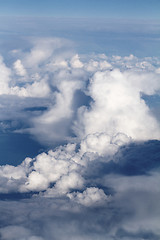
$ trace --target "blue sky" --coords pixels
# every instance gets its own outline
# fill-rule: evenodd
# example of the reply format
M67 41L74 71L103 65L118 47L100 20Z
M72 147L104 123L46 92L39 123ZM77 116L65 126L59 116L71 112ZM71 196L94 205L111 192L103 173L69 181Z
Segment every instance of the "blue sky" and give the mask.
M0 15L11 15L17 16L22 15L31 16L29 15L38 16L44 16L67 17L96 17L119 18L131 18L154 19L160 19L160 1L158 0L113 0L107 1L109 0L83 0L79 1L71 0L38 0L40 1L32 0L4 0L6 1L0 0Z

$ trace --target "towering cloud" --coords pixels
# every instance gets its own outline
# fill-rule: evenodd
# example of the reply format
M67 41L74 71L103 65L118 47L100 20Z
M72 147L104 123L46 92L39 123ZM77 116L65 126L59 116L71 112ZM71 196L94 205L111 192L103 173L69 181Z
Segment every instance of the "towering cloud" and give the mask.
M154 94L159 88L159 76L155 76L154 79L152 74L147 74L142 72L138 73L133 72L128 70L122 72L118 69L115 69L111 71L105 71L101 72L97 71L92 77L88 88L88 92L89 96L93 99L93 101L89 109L83 106L78 110L79 112L76 130L77 134L81 136L87 136L88 134L105 132L111 136L114 136L118 133L123 133L136 140L158 139L160 131L159 124L156 120L150 113L149 109L142 98L141 99L141 94ZM152 81L152 87L149 87L151 79Z

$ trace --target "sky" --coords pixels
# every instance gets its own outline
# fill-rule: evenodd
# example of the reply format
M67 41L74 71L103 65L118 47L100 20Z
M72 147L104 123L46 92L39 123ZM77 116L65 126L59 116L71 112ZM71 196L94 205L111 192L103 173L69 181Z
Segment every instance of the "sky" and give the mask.
M5 1L1 0L0 3L1 6L0 11L0 15L15 16L42 16L65 17L91 17L96 18L94 17L102 18L100 17L107 18L129 18L136 19L134 18L143 19L160 19L160 2L157 0L129 0L131 1L123 0L111 0L113 1L105 0L99 0L101 1L93 0L86 0L88 1L83 0L79 1L71 0L38 0L40 1L32 0L7 0Z
M122 0L102 1L41 1L19 0L9 1L0 1L0 240L7 240L105 240L160 240L160 234L160 128L160 22L159 18L160 2L155 0L126 1Z

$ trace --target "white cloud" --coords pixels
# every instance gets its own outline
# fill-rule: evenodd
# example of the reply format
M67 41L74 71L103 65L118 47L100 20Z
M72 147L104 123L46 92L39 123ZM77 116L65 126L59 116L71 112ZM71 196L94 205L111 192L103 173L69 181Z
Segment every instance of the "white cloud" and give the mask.
M25 132L29 133L42 143L52 147L56 143L68 142L64 147L60 146L56 149L39 155L32 159L27 158L22 164L16 167L10 166L4 166L0 168L1 174L1 192L11 192L12 190L16 192L45 191L44 196L50 196L72 194L72 191L87 188L87 180L85 174L85 170L91 160L94 162L100 157L106 162L114 160L113 155L118 151L121 146L126 145L133 141L156 139L160 138L160 128L158 120L154 117L146 103L142 98L142 94L151 95L157 94L160 89L158 67L158 60L154 59L139 59L132 55L126 57L114 56L110 58L103 55L81 56L69 51L70 47L70 43L62 39L42 39L34 40L33 46L29 52L18 55L18 59L14 59L10 67L6 67L2 58L0 63L1 69L1 100L0 116L3 126L3 121L21 120L27 127L16 130L20 132ZM38 105L41 110L35 110ZM91 190L85 190L84 195ZM102 191L97 190L97 195Z
M132 54L128 55L130 56L126 56L125 55L124 60L129 61L131 61L137 58Z
M38 172L34 171L32 171L29 175L27 181L25 182L25 186L22 185L20 189L22 192L29 191L39 191L37 192L44 190L48 188L49 183L48 179L43 176L43 175Z
M83 154L87 152L96 153L100 155L100 156L111 155L112 155L117 151L118 147L114 144L112 144L110 136L104 133L98 133L96 134L89 134L85 139L81 141L80 149L80 153Z
M83 56L83 62L80 55L70 52L71 44L68 40L54 38L46 38L42 39L32 39L33 46L30 51L24 53L20 52L17 59L14 60L9 69L5 64L1 58L1 95L7 94L7 96L20 97L20 102L22 102L22 98L26 98L25 108L31 107L27 105L29 101L28 98L32 98L32 106L38 102L45 101L47 106L46 111L28 117L28 127L27 131L43 143L48 144L54 141L61 141L70 139L72 133L78 137L80 141L90 135L101 134L105 134L109 135L111 139L116 135L121 133L136 140L159 139L159 133L160 129L159 124L142 98L142 94L153 95L159 91L159 85L158 60L150 58L140 59L132 55L124 57L119 56L107 57L103 54L87 56ZM77 99L78 91L82 92L94 101L85 104L82 99ZM18 108L17 102L12 101L12 110L9 117L14 115ZM18 109L18 114L22 116L22 112ZM18 75L14 74L15 70Z
M11 79L10 78L11 74L11 70L7 67L3 61L3 59L0 55L0 95L3 94L8 94L9 91L8 84L9 83Z
M93 206L97 206L105 204L105 202L109 201L110 197L110 196L105 195L104 191L102 189L94 188L96 187L92 187L88 188L84 191L82 193L78 192L71 193L67 195L69 198L83 205L88 207Z
M23 77L24 76L27 74L26 70L23 65L20 59L19 59L15 61L13 65L14 68L16 72L16 74Z
M76 172L72 172L67 175L63 175L56 183L53 188L48 188L46 192L45 192L43 196L48 197L53 197L61 195L65 195L69 192L75 189L82 189L84 185L84 180L82 176L78 173Z
M43 195L46 197L52 197L65 194L69 192L73 189L79 189L83 188L84 184L84 180L81 174L82 166L84 162L81 163L81 156L75 152L76 144L69 144L65 146L57 148L55 151L49 150L48 154L44 153L40 154L34 159L26 158L24 162L20 165L16 167L9 166L12 168L13 173L9 175L6 174L6 169L2 169L2 174L8 183L12 178L12 186L14 183L16 187L14 191L25 192L33 191L37 192L46 191ZM22 175L18 175L20 170L22 171ZM50 188L50 184L54 184L54 187ZM19 176L18 179L21 180L17 182L17 175ZM7 190L10 191L10 189Z
M155 91L159 89L158 81L158 77L155 76L152 86L153 87L149 87L151 76L143 73L137 74L128 71L122 72L116 68L115 70L111 71L96 72L92 78L91 77L88 93L94 101L91 105L91 108L82 107L79 109L79 113L77 121L75 125L75 131L81 138L87 136L88 134L92 134L104 132L108 134L112 137L113 136L120 132L136 140L159 139L160 128L159 124L156 120L151 114L148 107L145 103L141 98L141 92L148 94L154 94Z
M46 139L46 141L51 141L64 139L69 135L68 130L69 132L69 127L71 123L71 120L74 114L73 104L73 100L75 92L82 87L82 83L79 81L71 81L73 80L67 81L65 80L65 76L64 74L64 78L62 82L61 82L57 85L58 91L54 92L55 102L50 108L50 109L40 116L33 119L32 121L34 125L34 129L32 129L32 133L36 135L41 139Z
M70 62L72 68L82 68L83 67L83 63L81 62L79 57L77 53L75 56L73 56Z
M29 53L25 56L24 61L25 65L33 69L36 69L41 64L48 62L48 61L52 56L54 52L55 56L57 50L67 46L68 47L70 47L71 42L64 39L56 38L38 38L40 39L34 38L36 39L32 39L33 46Z
M82 140L80 146L80 154L84 154L87 152L97 154L100 156L112 156L118 151L119 147L120 146L125 145L131 142L131 138L130 138L126 135L122 133L119 133L112 137L106 133L94 133L96 134L91 134L87 135L87 137ZM107 159L110 160L110 158Z
M34 97L39 98L48 97L50 94L50 89L48 85L44 79L40 80L39 82L35 82L31 84L26 84L26 86L24 87L20 87L16 86L11 88L10 90L10 94L13 95L15 95L21 97Z

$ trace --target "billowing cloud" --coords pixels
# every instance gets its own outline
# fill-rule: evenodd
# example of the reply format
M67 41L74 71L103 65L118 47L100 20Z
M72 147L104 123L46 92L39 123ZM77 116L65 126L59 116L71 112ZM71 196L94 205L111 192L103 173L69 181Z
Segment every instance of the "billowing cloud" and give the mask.
M127 135L120 133L119 133L112 137L110 135L103 133L94 133L96 134L91 134L87 135L87 137L81 141L80 150L81 154L83 154L87 152L93 153L97 154L96 153L101 156L114 155L114 153L116 153L119 147L119 146L124 145L130 142L131 140Z
M86 56L82 60L78 54L74 54L74 51L68 51L71 47L71 43L63 39L37 39L32 40L33 46L30 51L19 54L17 60L15 53L15 58L9 68L1 59L1 69L3 69L1 93L1 96L5 94L14 98L26 98L26 103L24 108L30 108L30 103L37 108L37 98L40 105L48 108L39 114L34 116L29 116L28 123L29 128L25 130L33 135L40 141L50 145L51 141L67 141L72 135L84 140L88 135L103 134L109 135L110 139L119 134L123 134L134 140L138 140L159 139L160 126L157 120L150 110L143 98L143 95L152 96L159 92L159 85L158 60L146 59L139 59L132 55L125 57L116 56L108 57L104 54L90 57ZM17 107L13 100L13 112L17 111ZM22 104L18 111L24 109ZM83 99L78 96L83 93ZM32 97L32 101L28 100ZM82 101L86 98L86 102Z
M88 188L84 191L82 193L78 192L71 193L67 195L70 199L75 201L85 206L96 206L104 204L107 200L109 200L110 197L106 196L103 190L101 189L96 188L94 187L90 187L92 188Z
M15 70L17 75L22 76L22 77L26 75L26 71L20 59L18 59L18 60L14 62L13 66Z
M150 79L153 79L151 75L147 75L142 73L138 74L138 75L128 71L122 72L117 69L112 71L96 72L90 80L90 84L88 88L88 93L92 98L94 102L91 105L90 109L84 106L79 109L79 113L75 131L82 137L96 132L101 133L106 133L112 136L116 135L118 133L123 133L135 140L146 140L152 138L159 139L159 123L155 119L150 113L149 109L141 97L141 92L148 94L154 94L159 87L159 77L155 76L152 87L149 88ZM143 81L139 83L139 78Z
M1 80L0 87L0 111L1 131L11 134L15 132L21 134L26 133L33 137L47 148L46 152L42 152L33 158L27 157L18 165L6 165L0 166L0 197L7 201L0 201L1 217L0 237L4 240L25 239L29 240L70 239L114 239L159 239L160 234L159 223L159 203L160 193L158 188L159 176L159 157L160 123L158 117L146 100L155 97L159 97L160 85L159 58L149 58L139 59L132 55L123 57L119 56L108 57L104 54L85 56L78 55L71 48L71 43L63 39L32 39L32 48L24 52L14 50L14 60L8 65L1 56L0 65Z

